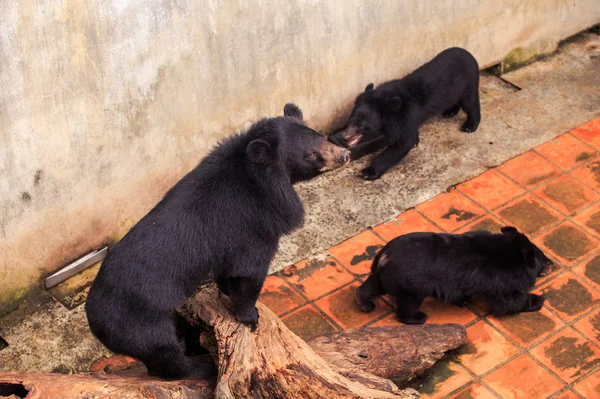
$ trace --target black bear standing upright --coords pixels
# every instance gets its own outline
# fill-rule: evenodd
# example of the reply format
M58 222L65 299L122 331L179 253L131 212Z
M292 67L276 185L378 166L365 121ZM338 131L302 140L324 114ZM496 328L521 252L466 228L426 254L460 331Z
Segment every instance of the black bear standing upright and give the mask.
M468 51L460 48L450 48L440 53L433 59L402 79L394 80L382 84L375 89L372 83L356 98L347 130L341 135L351 147L362 141L369 141L381 135L385 137L386 149L374 159L370 166L362 170L362 174L365 179L372 180L378 179L390 168L400 162L419 141L418 129L427 119L440 114L449 117L455 116L462 108L468 116L461 129L466 132L474 132L480 123L480 106L478 90L479 84L479 69L477 61Z
M302 226L304 214L303 206L293 187L294 183L311 178L326 170L339 167L349 161L349 151L331 144L323 137L303 124L301 110L293 104L286 104L283 117L260 120L245 133L232 136L219 145L194 169L179 181L151 211L135 225L107 256L90 290L86 305L87 316L93 334L112 351L134 357L144 362L150 373L169 378L179 378L191 374L191 362L178 344L175 322L176 311L203 281L214 279L222 291L230 296L234 312L240 321L256 328L259 319L255 304L281 237Z

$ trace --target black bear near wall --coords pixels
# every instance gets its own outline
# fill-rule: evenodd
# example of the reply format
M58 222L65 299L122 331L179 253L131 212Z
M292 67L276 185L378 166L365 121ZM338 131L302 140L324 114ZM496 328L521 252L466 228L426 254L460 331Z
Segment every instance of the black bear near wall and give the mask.
M181 179L147 215L140 220L108 254L90 290L86 305L86 311L91 330L98 339L112 351L139 359L147 366L149 373L169 378L181 378L192 372L191 361L179 346L176 324L176 311L201 283L211 279L230 297L234 313L240 321L254 329L259 321L255 305L281 236L288 234L302 225L304 216L303 206L293 186L297 182L309 179L327 170L337 168L349 162L349 151L328 142L325 138L303 124L302 111L292 103L284 107L284 116L260 120L245 133L234 135L222 142L189 173Z
M468 116L461 129L466 132L473 132L478 128L480 121L480 104L478 91L479 83L479 69L477 61L468 51L460 48L450 48L442 52L430 61L402 79L394 80L381 84L376 89L372 83L367 86L364 92L357 96L347 129L342 135L348 146L353 147L362 142L368 142L382 135L385 139L386 149L374 159L371 165L362 170L362 175L365 179L372 180L378 179L388 170L402 160L419 141L419 127L431 117L442 114L446 117L454 117L462 108Z

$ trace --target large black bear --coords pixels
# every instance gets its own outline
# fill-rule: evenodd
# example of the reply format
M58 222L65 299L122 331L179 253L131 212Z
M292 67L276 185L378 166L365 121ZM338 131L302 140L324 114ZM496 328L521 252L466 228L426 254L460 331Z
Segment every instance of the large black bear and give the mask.
M372 164L361 171L364 178L370 180L378 179L390 168L400 162L419 141L418 129L426 120L436 115L442 114L446 117L455 116L462 107L468 117L461 129L466 132L475 132L480 122L480 106L478 90L479 84L479 69L477 61L468 51L460 48L450 48L442 52L430 61L402 79L394 80L382 84L375 89L372 83L356 98L347 129L342 135L348 146L353 147L361 142L367 142L381 135L385 137L386 149L373 160Z
M150 212L136 224L108 254L89 292L86 311L91 330L100 341L114 352L131 356L144 362L151 374L169 378L180 378L191 374L191 361L179 346L175 322L176 311L201 283L210 279L215 280L222 291L230 296L234 312L240 321L256 328L259 319L255 304L281 237L302 226L304 214L303 206L293 187L294 183L311 178L326 170L337 168L349 162L349 151L331 144L322 136L302 123L302 112L294 104L286 104L283 117L260 120L245 133L232 136L220 144L188 174L180 180Z
M433 297L462 306L471 296L481 296L490 304L492 313L499 315L540 310L544 301L542 296L528 293L538 276L549 273L554 267L552 261L524 235L511 226L501 227L502 234L493 234L486 231L479 231L462 234L413 233L397 237L388 243L375 257L369 277L357 290L355 298L360 308L367 313L375 308L371 298L388 293L397 300L397 318L405 324L420 324L426 322L426 315L418 310L425 297Z

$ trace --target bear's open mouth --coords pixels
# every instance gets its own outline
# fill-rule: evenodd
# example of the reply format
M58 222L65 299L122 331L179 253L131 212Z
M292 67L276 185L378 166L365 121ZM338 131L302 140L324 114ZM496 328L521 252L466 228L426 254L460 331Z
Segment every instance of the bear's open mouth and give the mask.
M348 147L352 147L356 145L361 140L362 136L361 134L358 134L347 141L347 143Z

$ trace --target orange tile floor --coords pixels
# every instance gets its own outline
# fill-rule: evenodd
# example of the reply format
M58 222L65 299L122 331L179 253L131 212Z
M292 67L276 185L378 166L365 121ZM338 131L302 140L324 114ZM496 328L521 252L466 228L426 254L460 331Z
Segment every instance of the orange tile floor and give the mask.
M319 259L306 259L267 278L260 300L278 314L289 327L300 336L306 338L325 332L354 328L397 324L391 302L385 298L378 301L376 310L368 314L362 313L353 300L353 292L369 271L373 256L386 242L399 235L415 231L462 232L483 229L498 232L501 225L513 225L525 233L557 263L558 269L538 281L534 292L545 294L546 303L540 312L503 317L484 317L485 310L475 305L461 308L427 299L422 307L429 317L427 323L458 323L467 327L468 343L439 362L413 385L426 398L588 398L600 398L600 117L451 189L385 223L369 229L331 248Z

